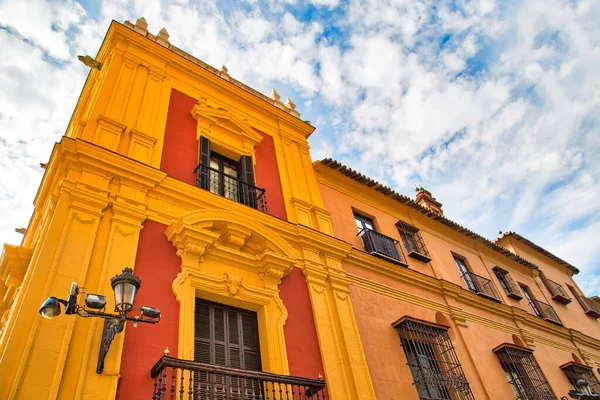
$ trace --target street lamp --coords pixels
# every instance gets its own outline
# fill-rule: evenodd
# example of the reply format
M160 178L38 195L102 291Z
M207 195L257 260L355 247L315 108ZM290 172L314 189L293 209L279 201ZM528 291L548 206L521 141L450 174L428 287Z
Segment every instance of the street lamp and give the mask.
M136 295L141 285L141 281L133 272L132 268L125 268L122 273L111 278L111 286L114 292L115 300L115 314L105 312L106 302L106 295L86 293L83 306L77 304L77 298L80 293L80 287L74 282L72 283L69 298L65 300L52 296L47 299L40 307L39 311L43 318L52 319L61 314L61 303L64 307L66 315L76 314L81 317L97 317L105 319L96 372L101 375L104 367L104 361L115 335L122 332L126 321L133 321L136 328L139 322L155 324L160 321L161 313L159 309L148 306L139 306L140 316L129 317L128 313L133 310Z

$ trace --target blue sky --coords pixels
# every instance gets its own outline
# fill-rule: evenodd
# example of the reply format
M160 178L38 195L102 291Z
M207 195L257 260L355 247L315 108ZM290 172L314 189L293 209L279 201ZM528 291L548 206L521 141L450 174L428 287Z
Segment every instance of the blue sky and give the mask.
M61 140L88 70L75 59L77 54L95 55L111 20L146 18L153 34L166 27L172 43L216 67L226 65L231 75L268 95L272 87L295 102L303 117L318 128L311 138L313 160L330 156L410 196L416 184L425 186L443 203L446 216L493 240L499 231L514 230L581 269L578 282L588 296L600 293L600 131L600 24L600 3L592 0L477 0L376 0L196 1L117 0L95 1L0 0L0 195L0 242L19 243L20 237L13 228L27 226L32 210L31 204L43 172L37 165L47 160L54 142Z

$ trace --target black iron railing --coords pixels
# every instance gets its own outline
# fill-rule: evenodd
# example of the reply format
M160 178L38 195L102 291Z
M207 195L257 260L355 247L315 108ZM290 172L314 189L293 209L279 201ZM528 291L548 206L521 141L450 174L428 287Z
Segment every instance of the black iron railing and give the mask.
M357 234L361 237L365 251L372 254L379 256L399 264L407 265L406 260L397 240L394 239L370 229L364 228Z
M535 306L541 315L539 316L549 321L553 322L562 326L562 322L558 316L558 315L552 306L548 304L538 300L532 300Z
M551 295L553 300L563 304L569 304L572 300L571 298L560 284L556 282L546 278L543 282L546 287Z
M594 318L600 318L600 309L594 302L594 301L586 297L579 295L580 296L576 296L576 298L586 314Z
M183 360L167 356L163 356L154 366L151 371L151 376L154 380L153 400L278 400L282 399L297 400L325 400L325 381L232 368Z
M245 182L236 177L231 176L209 166L199 164L194 171L197 176L197 186L211 192L267 213L268 211L267 207L266 190L255 186Z
M497 301L501 301L501 299L493 284L491 280L473 273L467 270L462 276L466 283L468 288L472 291L477 293L483 296Z

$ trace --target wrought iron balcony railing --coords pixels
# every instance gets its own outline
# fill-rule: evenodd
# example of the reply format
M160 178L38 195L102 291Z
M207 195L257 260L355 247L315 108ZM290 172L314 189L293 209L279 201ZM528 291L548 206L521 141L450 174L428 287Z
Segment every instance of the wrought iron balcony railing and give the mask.
M325 400L325 381L231 368L178 359L164 355L154 366L151 371L151 376L154 380L154 388L152 400L253 400Z
M594 318L600 318L600 309L594 302L594 301L586 297L582 296L576 296L576 298L586 314Z
M364 228L357 234L361 237L365 252L381 257L398 264L407 265L406 259L403 253L398 241L394 239L370 229Z
M551 322L561 325L563 325L561 321L556 312L552 306L548 304L538 300L532 300L535 306L541 315L539 316Z
M263 212L268 213L267 207L266 190L247 183L235 177L223 173L218 170L206 165L199 164L194 171L197 176L197 186L226 198L251 207Z
M552 299L562 304L569 304L572 300L571 298L560 284L556 282L546 278L543 282L546 287L551 295Z
M501 302L501 298L493 285L491 280L473 273L467 270L462 276L466 283L469 290L478 294L484 297L491 299L495 301Z

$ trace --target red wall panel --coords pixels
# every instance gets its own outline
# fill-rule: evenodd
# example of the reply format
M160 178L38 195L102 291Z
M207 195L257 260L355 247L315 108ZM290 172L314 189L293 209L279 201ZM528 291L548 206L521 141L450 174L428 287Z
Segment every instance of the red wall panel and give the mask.
M256 131L264 138L256 148L256 157L255 174L256 186L266 189L266 194L268 205L268 214L287 220L287 218L278 168L273 138L259 131Z
M196 176L193 171L198 164L198 154L199 150L196 138L197 124L191 115L190 111L197 102L196 100L176 90L172 90L168 111L160 169L165 172L170 176L174 178L196 186Z
M291 375L314 379L320 374L324 376L324 372L317 335L312 312L312 308L309 296L308 289L303 272L298 268L294 268L283 280L279 287L280 291L280 296L288 312L288 318L284 327L284 331L288 356L289 369Z
M148 305L159 308L162 314L160 322L156 324L139 323L138 327L134 328L132 322L127 322L121 366L121 376L117 392L117 399L152 399L153 387L153 381L150 377L150 370L162 355L167 346L173 357L177 356L179 312L179 305L172 291L171 285L180 270L181 261L176 254L176 250L168 240L164 233L166 226L153 221L146 221L141 232L135 265L134 272L142 281L141 287L136 299L136 306L143 305Z

